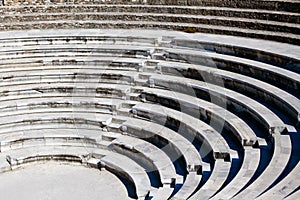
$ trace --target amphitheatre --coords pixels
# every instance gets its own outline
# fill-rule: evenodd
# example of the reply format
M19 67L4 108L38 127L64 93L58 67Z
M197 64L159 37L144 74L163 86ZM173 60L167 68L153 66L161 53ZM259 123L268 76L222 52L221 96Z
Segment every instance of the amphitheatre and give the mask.
M300 199L300 14L300 0L47 0L1 0L0 6L0 199L11 200L52 199L123 200L127 199L150 200L212 200L240 199L277 200L281 199L294 200Z

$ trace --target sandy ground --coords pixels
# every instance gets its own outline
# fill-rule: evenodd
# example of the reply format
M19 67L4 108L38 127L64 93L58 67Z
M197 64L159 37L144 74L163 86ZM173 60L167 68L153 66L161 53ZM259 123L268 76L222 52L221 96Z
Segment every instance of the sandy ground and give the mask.
M87 200L123 200L128 199L126 189L120 180L112 174L107 171L100 171L96 169L88 168L78 165L69 165L52 162L46 162L48 163L35 164L0 175L0 189L1 199L10 200Z

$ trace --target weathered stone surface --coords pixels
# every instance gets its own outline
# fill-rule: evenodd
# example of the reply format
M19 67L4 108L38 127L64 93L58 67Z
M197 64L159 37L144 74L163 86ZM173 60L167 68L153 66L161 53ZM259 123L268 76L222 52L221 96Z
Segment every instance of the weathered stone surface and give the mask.
M282 199L288 196L291 200L299 195L299 169L300 71L299 2L290 0L274 0L262 1L230 0L226 1L208 0L201 1L187 0L152 0L100 1L76 0L72 1L54 0L5 0L0 2L0 176L2 184L8 183L8 177L21 168L26 170L33 166L44 166L54 162L76 166L78 173L87 174L78 169L80 165L105 175L105 186L88 185L92 192L88 198L153 200L222 199ZM49 188L45 181L47 177L40 176L40 185ZM15 194L32 193L30 187L27 192L14 188ZM69 183L70 188L82 182L74 177L74 181ZM112 195L110 185L115 186L119 196ZM51 183L50 188L58 191L62 186ZM60 173L68 173L67 169L57 168ZM114 178L107 177L108 171L114 174ZM17 187L18 183L11 183L10 188ZM103 189L99 198L98 191L99 186ZM27 175L21 177L27 183ZM40 189L43 194L47 193L46 189ZM65 190L61 197L68 195Z

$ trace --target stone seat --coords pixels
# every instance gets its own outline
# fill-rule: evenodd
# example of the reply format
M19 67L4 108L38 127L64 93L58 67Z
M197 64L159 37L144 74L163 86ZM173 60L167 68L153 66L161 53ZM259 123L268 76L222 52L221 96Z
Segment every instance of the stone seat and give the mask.
M214 85L205 82L189 79L178 77L163 75L149 75L149 82L151 83L151 87L156 86L170 89L171 90L182 93L189 94L192 89L194 91L194 95L198 97L206 100L211 98L213 103L217 105L227 105L227 108L233 107L237 110L245 112L260 124L267 130L271 133L276 132L283 132L286 130L286 126L278 116L264 106L248 97L233 91Z
M173 188L162 187L158 189L158 190L153 197L152 200L156 200L167 199L171 196L173 192Z
M77 99L75 98L85 99L86 102L88 97L92 103L93 100L100 99L104 102L109 102L103 99L112 98L111 103L106 103L105 107L111 107L113 110L118 104L119 100L125 98L126 93L129 89L128 85L114 84L107 84L103 83L99 84L99 86L95 83L85 84L91 88L83 87L84 83L77 83L74 89L74 83L70 84L70 83L64 85L60 84L51 84L54 86L49 88L49 84L42 84L35 83L36 87L30 87L30 84L26 84L13 86L9 86L10 90L2 90L1 95L1 102L8 107L13 107L9 101L17 103L20 103L21 106L25 104L30 105L30 100L39 98L44 99L45 103L47 98L52 98L60 100L65 99L65 101L72 101L72 98ZM100 103L94 102L97 104L101 105ZM105 103L102 103L103 107ZM17 107L16 103L14 106Z
M53 78L61 76L60 78L66 78L64 79L72 78L73 80L78 76L79 78L85 76L83 75L90 76L89 78L102 78L100 77L101 75L103 79L104 78L108 76L109 79L109 75L122 77L123 74L125 79L126 76L127 78L132 77L137 74L137 69L133 70L129 68L125 68L122 70L109 69L109 66L105 66L103 67L99 66L99 68L86 66L82 65L78 65L81 67L68 67L67 65L66 69L55 67L52 70L47 67L46 66L45 73L45 78L51 78L52 75L54 77ZM1 77L4 81L8 82L12 80L13 78L22 80L22 79L26 80L27 79L34 78L38 76L41 76L41 72L42 68L39 70L31 70L33 71L27 70L25 66L22 70L18 70L14 71L14 70L4 72ZM15 65L18 66L18 64ZM84 72L82 71L85 70Z
M180 189L171 199L172 200L181 200L186 199L195 191L197 187L195 187L199 184L200 180L200 177L195 173L197 172L190 172L186 177L185 181L183 185Z
M284 91L274 86L250 77L234 73L213 68L207 68L203 66L199 67L197 66L193 66L196 71L200 72L204 79L207 79L207 82L214 81L220 81L222 80L225 87L238 92L259 97L267 102L271 102L280 110L288 111L289 115L292 117L295 122L299 122L300 105L300 101L295 97ZM184 52L180 51L180 52L176 51L177 56L182 59L188 62L193 62L192 59L197 59L201 62L203 62L201 56L197 55L197 53L193 51ZM299 74L292 73L296 83L299 82Z
M280 182L270 189L265 193L258 197L257 199L261 200L265 199L269 199L282 198L282 199L287 196L299 187L300 183L300 177L299 179L300 171L300 162L297 163L297 164L291 172L285 177Z
M131 51L138 54L135 55L145 56L151 52L152 48L157 47L163 38L162 37L140 36L136 36L130 35L125 32L123 36L111 34L111 35L103 33L99 36L87 33L83 34L78 33L74 35L70 35L66 34L68 30L60 34L54 33L49 36L45 33L41 35L36 35L36 38L32 35L20 35L12 38L8 37L0 38L1 45L1 55L7 54L16 55L17 51L21 56L23 55L41 53L51 53L60 52L64 50L69 50L75 53L76 48L80 52L85 52L89 50L89 49L93 49L95 53L100 52L121 52L124 50L133 50ZM51 52L51 47L53 48Z
M291 70L297 70L297 66L293 68L293 63L299 64L299 59L296 59L297 46L289 45L281 43L277 43L246 38L236 37L221 35L216 36L211 34L198 33L191 39L187 40L184 34L182 35L175 34L169 31L168 35L172 35L171 44L180 47L187 47L196 49L203 49L229 55L237 55L240 57L244 57L248 55L254 60L265 62L278 66L285 67ZM59 41L57 44L68 44L72 43L73 40L78 41L78 44L90 44L85 41L97 44L108 42L108 44L123 44L118 42L119 38L133 42L137 38L139 42L135 42L134 45L148 45L148 42L143 43L147 30L136 32L129 30L121 34L125 36L120 38L120 34L114 34L111 36L105 32L101 32L101 36L93 36L91 29L86 35L82 30L74 32L73 30L64 30L59 32L55 32L48 30L43 30L43 32L39 32L35 30L32 30L27 33L22 34L12 31L12 34L7 34L1 35L1 45L5 45L3 47L31 45L37 46L40 44L55 44L55 40ZM155 37L149 39L151 40L157 40L159 45L161 36ZM289 19L296 13L288 13ZM23 42L27 40L32 42L28 44ZM199 9L196 7L189 7L193 9ZM58 39L62 37L62 42ZM101 38L97 41L95 38ZM231 9L233 8L223 8L225 9ZM251 13L255 11L252 9ZM260 10L259 10L259 12L265 12ZM281 48L275 48L279 46ZM224 9L222 8L216 8L219 9ZM47 35L48 37L42 36Z
M16 111L40 109L46 108L57 107L70 107L74 109L74 110L82 108L90 109L94 109L96 113L101 111L103 112L110 113L114 112L120 107L124 100L110 98L110 99L106 98L96 97L91 99L87 99L87 97L80 97L76 96L66 97L62 98L58 96L54 96L49 97L45 96L41 96L38 98L28 95L28 98L21 98L23 97L21 94L19 99L10 98L12 99L4 98L5 99L0 98L1 105L0 108L3 114L8 111L12 112Z
M83 67L96 70L97 69L108 69L112 70L116 69L121 70L128 70L137 71L141 67L141 63L146 59L140 58L136 58L120 57L122 56L116 57L102 57L90 55L86 57L66 57L62 58L52 57L46 57L42 59L38 58L26 58L10 60L1 60L1 72L5 72L10 73L21 71L30 71L34 72L36 68L37 69L41 69L50 70L53 66L53 70L60 67L62 70L65 69L60 66L63 65L67 68L73 69L77 69ZM100 68L96 68L97 65Z
M253 176L259 165L261 153L260 154L260 149L249 147L245 147L244 150L244 159L242 165L240 169L233 179L223 188L214 196L210 199L219 199L223 198L227 199L233 198L238 192L244 188L244 187L250 180Z
M141 68L142 62L146 59L139 57L131 57L124 54L119 54L119 56L107 55L101 54L103 55L94 55L90 54L85 56L84 55L59 57L52 56L46 57L35 57L21 58L9 60L1 60L0 65L2 69L0 70L11 74L15 72L30 71L30 69L43 69L47 70L51 72L51 66L54 66L55 71L55 65L57 69L63 65L66 65L66 68L77 70L77 72L80 72L81 67L86 68L90 70L122 70L137 71ZM96 68L97 65L99 65L99 68ZM61 70L65 70L62 67ZM32 73L35 71L33 70Z
M103 157L99 160L104 167L108 170L114 173L118 174L127 179L134 184L135 188L136 198L139 199L146 199L149 195L151 189L150 180L149 180L147 175L145 169L140 166L134 162L130 159L122 155L113 153L114 154L109 154Z
M22 116L26 115L30 120L34 120L34 116L35 114L37 118L40 118L42 114L43 115L47 115L46 113L48 112L50 117L52 114L50 113L57 113L59 112L66 113L65 117L69 118L68 114L73 113L74 117L82 115L82 116L86 116L86 114L90 114L92 115L94 114L97 118L99 114L99 121L102 117L101 114L108 116L110 114L112 114L112 111L104 111L99 109L99 110L94 107L90 107L90 108L82 106L83 107L72 107L68 106L66 107L62 106L62 107L41 106L37 106L36 110L34 107L27 109L21 109L23 108L6 111L1 112L0 117L1 119L6 120L9 124L10 120L10 119L14 119L18 116ZM87 117L87 120L90 120L92 118ZM61 115L64 116L64 114Z
M82 136L74 135L64 136L54 135L50 136L49 132L47 136L43 136L35 134L35 137L34 135L34 131L32 131L30 135L31 136L27 135L22 137L16 137L14 138L10 137L10 140L1 140L0 143L1 147L0 152L9 151L15 149L24 148L34 146L40 146L47 145L54 146L52 145L61 146L81 146L83 145L87 147L99 148L103 148L105 147L97 143L95 139Z
M17 85L20 82L24 84L28 84L37 83L38 80L41 83L55 83L59 81L69 83L75 83L79 84L84 81L87 83L106 83L129 84L133 84L135 79L138 74L135 72L128 71L128 73L125 73L122 71L104 69L96 71L92 69L88 70L88 69L83 73L77 70L71 71L70 69L68 70L57 70L49 71L48 73L43 75L39 72L34 72L30 73L26 72L6 73L3 77L1 82L1 86ZM85 80L87 79L91 80L88 82Z
M297 190L292 194L291 194L284 199L288 200L298 200L300 194L300 190L299 189Z
M146 96L142 96L147 100L153 102L155 101L152 95L157 95L156 98L162 98L161 101L157 100L156 103L160 103L166 107L166 99L172 100L178 102L180 106L180 111L185 113L189 112L192 113L192 107L196 107L194 112L197 118L201 115L207 112L201 112L200 107L208 110L213 112L211 113L217 114L218 109L213 109L216 105L211 104L201 100L183 94L152 88L143 88L139 87L143 90L141 93ZM221 190L221 196L217 197L233 196L251 179L260 162L260 153L259 149L248 146L243 146L244 150L244 157L241 168L237 174L229 183L226 188ZM235 121L242 121L240 120L232 120L236 118L239 119L235 115L229 114L227 110L225 115L222 111L220 114L223 113L223 116L227 116L226 117L223 122L226 120L232 125L229 126L235 127ZM239 131L253 132L248 125L244 123L244 126L238 126L240 127ZM147 94L149 96L147 99Z
M112 2L108 1L104 2L98 1L89 1L79 0L77 3L81 5L91 5L104 6L108 4L109 5L125 5L125 6L129 4L130 6L134 5L145 6L143 7L149 6L148 4L152 5L156 5L165 6L165 5L174 6L184 5L185 6L189 5L191 7L199 6L206 7L210 7L214 6L219 7L229 7L240 8L257 9L274 10L290 12L296 12L300 9L296 6L300 4L296 1L287 0L289 1L273 0L271 0L263 3L259 0L257 1L253 1L251 5L247 2L242 1L234 0L227 2L222 3L217 1L205 0L199 2L185 1L187 2L167 1L163 1L155 0L151 2L128 1L124 2L125 1L114 1ZM15 5L19 6L23 4L17 1ZM28 3L28 5L32 5L32 3ZM37 2L37 6L41 5ZM67 5L63 4L63 6L67 6L68 4ZM12 5L10 4L12 3L8 4L6 5Z
M299 54L295 53L299 51L299 47L295 45L291 45L277 42L257 40L248 38L234 37L222 35L215 36L210 34L205 34L201 33L191 39L189 39L177 36L174 36L170 43L171 46L183 48L187 48L195 50L204 50L210 52L214 52L219 54L228 55L260 62L278 67L298 73L300 72L297 66L300 62Z
M108 52L110 51L104 52L92 52L96 50L93 49L89 49L84 52L80 52L77 50L78 53L72 52L68 53L64 52L52 53L53 54L47 53L25 54L17 56L6 54L3 55L1 61L2 64L21 63L21 64L26 61L28 61L32 63L44 63L48 64L47 59L49 63L49 60L53 62L54 63L82 63L82 60L89 60L85 58L92 57L90 58L94 57L100 59L109 57L116 60L119 58L143 59L147 59L149 55L145 56L141 55L137 55L132 51L134 50L129 50L123 49L122 51L118 52ZM11 57L12 60L5 59L9 57ZM98 62L96 58L94 63Z
M46 72L48 71L52 71L60 69L62 70L62 64L65 68L63 69L76 70L80 72L83 68L89 70L100 70L107 69L111 70L134 71L138 71L141 67L142 59L136 59L120 57L116 58L106 57L108 58L102 57L101 59L93 57L84 58L83 59L77 58L74 60L58 60L60 61L54 60L47 60L50 62L41 63L37 61L30 62L30 59L25 59L27 63L22 63L22 60L18 63L10 63L2 64L0 69L0 73L14 74L20 72L24 72L24 71L28 72L33 73L37 71L42 70ZM9 76L3 76L4 78Z
M299 38L297 34L289 33L284 33L284 34L271 31L246 29L246 28L231 27L219 25L198 24L186 23L180 23L156 21L143 21L143 23L140 21L125 21L103 20L99 21L93 20L56 20L54 21L41 21L17 22L1 23L0 30L6 31L9 30L42 29L40 28L55 29L53 28L59 29L67 26L75 28L116 28L126 28L157 29L161 29L165 30L170 28L175 31L179 31L187 29L191 29L197 32L218 34L222 34L235 36L250 37L254 38L274 40L274 41L290 43L299 44Z
M38 5L34 5L34 7L30 5L23 6L21 5L16 8L12 7L2 7L0 10L4 13L17 12L25 14L32 13L32 10L39 13L63 13L67 11L70 13L79 12L79 13L90 12L114 12L117 10L120 12L145 13L162 13L185 14L191 14L195 15L200 13L203 15L208 15L230 17L237 17L257 19L288 22L291 23L297 23L298 17L297 13L291 13L277 11L256 9L247 9L230 7L214 7L196 6L174 5L127 5L117 4L111 5L107 4L103 5L83 4L79 6L73 5L48 5L45 7Z
M220 129L224 127L234 133L237 140L241 142L241 145L253 145L257 142L255 134L251 128L242 120L235 115L226 110L221 107L206 101L190 96L172 91L165 90L153 88L147 88L137 87L137 89L140 89L141 98L151 102L155 102L167 107L175 109L199 119L211 120L207 122L213 127L216 126L216 129ZM171 103L175 102L179 105L175 105ZM208 139L208 141L213 141L215 140ZM221 129L217 131L222 131Z
M234 197L233 199L239 199L252 198L257 197L270 187L275 180L276 182L276 180L284 170L288 164L291 155L291 151L292 147L289 135L281 135L277 133L276 133L272 135L274 152L271 160L269 164L264 170L260 176L246 188Z
M138 163L142 166L149 172L158 172L160 180L159 181L162 185L162 187L170 187L175 185L176 177L177 177L176 173L175 168L170 158L160 149L150 143L140 139L124 135L121 136L112 141L111 145L109 147L121 154L125 155Z
M208 125L188 115L156 104L139 103L132 107L132 112L141 117L145 117L151 121L155 122L164 126L171 127L177 130L177 132L186 138L192 143L195 138L201 141L204 149L208 148L212 151L214 159L226 159L230 161L230 149L224 138L212 128ZM211 152L205 152L207 154Z
M202 170L202 160L196 148L186 139L182 136L172 130L158 124L135 118L123 118L126 120L121 124L126 127L128 133L142 139L148 140L148 139L158 146L164 145L163 146L162 150L174 161L181 157L183 157L185 164L185 171L189 173L194 172L201 174Z
M233 17L213 16L202 15L199 13L198 15L186 14L155 13L148 13L116 12L92 12L78 12L72 13L68 12L52 13L43 12L45 13L39 13L35 12L34 14L28 13L24 14L20 13L12 15L6 15L2 16L2 21L0 20L1 23L14 22L27 22L36 21L38 16L39 21L44 21L69 20L74 20L79 19L83 21L86 20L93 20L97 21L104 20L109 20L138 21L155 22L159 21L164 20L164 22L184 22L194 24L209 24L217 26L240 27L249 29L270 31L274 31L290 33L297 34L299 31L299 26L296 24L273 21L264 20L248 18Z
M86 138L94 140L98 143L102 142L102 137L103 133L108 133L103 131L103 129L96 128L92 126L87 125L82 127L81 126L62 124L48 123L50 124L29 125L17 126L13 128L7 129L2 130L0 136L0 141L2 142L11 141L15 141L19 138L37 138L41 137L50 138L56 138L54 137L61 138L82 138L82 139ZM112 132L107 132L110 133Z
M79 32L75 31L76 32L75 36L74 34L70 35L67 30L60 32L54 32L49 35L44 32L42 32L46 34L41 34L37 32L33 32L33 34L21 34L21 35L17 33L13 36L9 35L0 39L0 46L3 47L2 51L6 49L6 47L11 48L36 46L34 47L39 48L40 44L41 46L48 45L87 45L85 44L92 45L101 45L99 44L106 45L127 45L142 46L146 45L151 46L156 44L158 38L145 36L136 36L128 35L124 36L120 35L113 35L110 33L105 34L103 31L101 35L96 35L92 33L83 34L83 35ZM75 30L69 30L69 31L74 33ZM1 7L0 10L4 8L5 7Z
M2 116L0 119L1 119L1 125L0 123L1 128L4 128L11 127L12 124L18 125L31 124L55 123L58 122L74 124L88 124L92 125L96 127L103 127L106 125L105 124L109 123L112 117L112 115L108 114L95 113L94 111L90 112L84 111L86 112L73 112L75 111L61 112L64 110L60 109L59 109L55 111L50 111L53 109L48 109L43 112L35 113L26 113L26 119L23 119L19 117L23 115Z
M224 160L216 160L214 166L214 168L210 177L209 178L201 188L196 192L188 199L195 200L204 199L208 199L214 195L222 186L226 179L229 173L231 164L229 163L231 162L224 162Z
M190 56L191 51L186 51L186 49L184 53L181 52L185 50L180 49L179 55L177 55L179 50L171 50L167 48L163 50L168 53L168 58L175 59L179 57L190 62L198 62L202 63L207 59L213 59L213 65L215 65L219 68L229 70L235 70L235 72L240 72L246 74L244 75L259 77L262 79L281 85L289 85L288 88L293 90L297 92L300 84L298 78L299 80L299 75L282 69L265 64L254 61L246 60L239 58L207 52L203 53L199 52L195 55L195 50L191 52L194 54ZM61 47L64 51L68 50L68 54L73 50L72 54L80 56L77 51L87 51L90 55L90 50L86 50L86 45L81 47L80 45L76 45L76 48L72 47L69 49L64 46L60 46L56 47L58 52ZM118 48L123 49L124 46L124 51L132 51L129 47L125 46L113 45L108 46L101 46L101 49L107 51L114 51ZM165 64L160 64L163 71L172 72L169 66L173 64L163 63ZM99 46L94 47L90 45L88 49L93 49L93 55L100 51ZM31 52L34 50L22 47L22 52L26 52L29 51L33 55L37 56ZM49 49L43 50L42 49L48 47L41 46L38 52L43 51L49 51ZM132 47L133 51L143 51L135 49L137 47ZM18 53L17 57L20 58L23 54ZM12 49L14 53L19 52L15 49ZM7 58L7 54L4 54L5 58ZM50 55L53 51L51 48ZM147 49L147 46L143 47L143 48ZM10 59L11 59L12 55L9 55ZM198 67L195 70L199 71ZM195 66L189 66L192 68ZM270 75L266 75L267 72ZM166 68L164 66L167 64ZM185 67L188 68L188 66ZM273 81L276 80L276 82Z
M13 59L31 58L52 57L60 57L62 58L70 56L76 56L80 57L89 56L108 56L138 58L147 58L152 52L154 47L150 46L119 45L115 44L116 45L107 45L99 44L101 45L95 44L96 45L91 44L87 45L86 44L82 45L78 44L58 45L51 44L53 45L40 45L32 46L10 47L4 47L0 53L0 60Z
M85 148L84 146L69 146L69 147L57 145L58 146L43 146L35 146L23 148L13 149L0 154L1 164L5 163L9 164L12 169L24 164L37 161L45 161L51 159L51 157L56 157L57 160L62 161L72 162L87 163L87 158L89 158L89 154L93 153L97 153L100 158L113 152L105 149L90 147ZM10 158L8 160L7 154Z
M198 73L205 77L207 75L202 71L209 70L213 72L223 72L220 69L233 72L239 74L254 78L292 91L297 94L300 87L299 74L282 68L252 60L248 58L241 58L229 55L225 55L217 53L201 51L189 50L193 51L193 55L188 55L182 52L182 50L178 48L174 56L193 64L195 65L183 64L179 64L172 62L159 62L158 65L162 72L166 72L171 73L174 68L188 77L197 77ZM166 56L172 59L174 51L169 55ZM190 70L188 74L186 71L187 69ZM169 48L164 50L169 51ZM239 76L235 77L238 78Z
M32 125L28 124L22 124L20 123L16 125L12 126L6 126L1 132L0 137L0 141L6 142L7 141L17 141L18 145L14 145L12 142L12 147L20 148L23 145L21 139L19 143L17 138L26 138L33 138L37 138L37 143L41 145L44 143L39 143L42 139L38 138L58 138L58 140L53 142L53 144L58 144L59 142L63 142L64 138L70 138L71 136L70 142L65 141L66 145L73 144L75 145L80 143L79 139L77 141L76 138L84 138L82 144L87 137L88 141L95 140L97 145L103 146L107 146L111 144L111 141L106 139L107 138L107 134L112 135L117 134L114 132L108 131L106 127L99 127L87 124L81 125L83 124L74 124L59 122L53 122L47 123L43 123L35 124ZM51 146L51 139L49 139L47 144ZM25 145L29 145L26 142Z
M136 57L126 57L123 55L116 57L110 56L108 55L105 57L94 56L92 53L93 49L90 49L90 55L85 57L81 56L76 57L72 56L67 57L67 56L61 58L59 57L51 57L51 56L40 59L34 57L20 58L12 60L6 59L1 59L1 71L5 72L16 71L21 71L23 70L30 71L30 69L34 69L54 67L54 69L60 67L63 65L69 68L76 68L85 66L93 69L99 69L95 67L97 66L101 68L110 67L113 69L116 68L121 69L138 70L145 58L141 57L140 58ZM76 44L72 45L76 47ZM7 69L3 67L8 67ZM34 46L37 47L39 46ZM2 47L5 48L7 47Z

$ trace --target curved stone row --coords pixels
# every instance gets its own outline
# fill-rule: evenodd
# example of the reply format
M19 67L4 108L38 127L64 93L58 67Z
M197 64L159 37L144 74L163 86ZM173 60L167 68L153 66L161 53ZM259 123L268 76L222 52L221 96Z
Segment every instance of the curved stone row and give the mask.
M297 63L299 63L298 46L264 41L257 48L247 42L257 40L235 39L243 42L237 45L231 36L221 42L205 39L218 37L212 35L200 34L191 36L183 33L162 31L113 30L81 30L47 31L12 31L10 35L0 33L0 110L0 165L3 173L8 170L14 170L20 165L40 161L54 160L59 161L72 161L109 171L119 177L127 180L128 197L136 199L240 199L245 197L262 199L276 196L292 198L298 193L299 181L296 177L299 171L299 149L298 144L300 100L298 91L300 79ZM285 52L281 49L289 48L290 52ZM276 43L280 48L272 49ZM289 86L281 85L288 82ZM292 62L287 64L290 57Z
M1 23L0 30L25 29L85 28L115 28L166 29L179 30L189 32L201 32L259 38L295 44L299 44L299 10L289 9L288 5L298 8L300 3L296 1L263 1L251 2L251 7L244 7L249 4L244 1L227 1L220 4L216 1L199 1L187 2L167 2L163 5L155 5L163 2L142 2L144 3L155 4L146 6L136 2L139 5L124 5L120 4L112 5L108 3L117 3L117 1L100 2L98 1L93 2L88 1L79 6L74 2L75 4L54 2L50 3L42 2L40 6L33 5L28 2L24 7L23 2L13 1L9 2L0 7L1 16L0 21ZM185 3L189 5L197 4L195 6L187 6ZM276 7L269 6L276 3ZM176 4L176 7L167 6ZM198 4L204 4L201 8ZM38 1L34 4L39 4Z
M69 1L54 0L50 2L46 1L38 1L16 0L6 0L2 1L2 5L12 5L14 6L22 4L32 5L34 3L38 5L50 5L57 4L61 5L76 4L82 5L87 4L99 4L103 3L108 4L115 4L120 5L124 4L135 5L135 4L140 5L140 4L145 5L177 5L200 6L211 6L241 8L254 8L270 10L289 11L298 12L300 9L296 6L300 3L298 1L286 0L287 1L276 0L272 0L264 2L263 3L259 0L253 0L251 4L245 0L236 0L220 2L216 0L205 0L201 1L189 0L182 1L174 0L165 0L161 1L159 0L135 1L131 0L101 1L93 0L95 1L87 0L75 0L71 2Z

